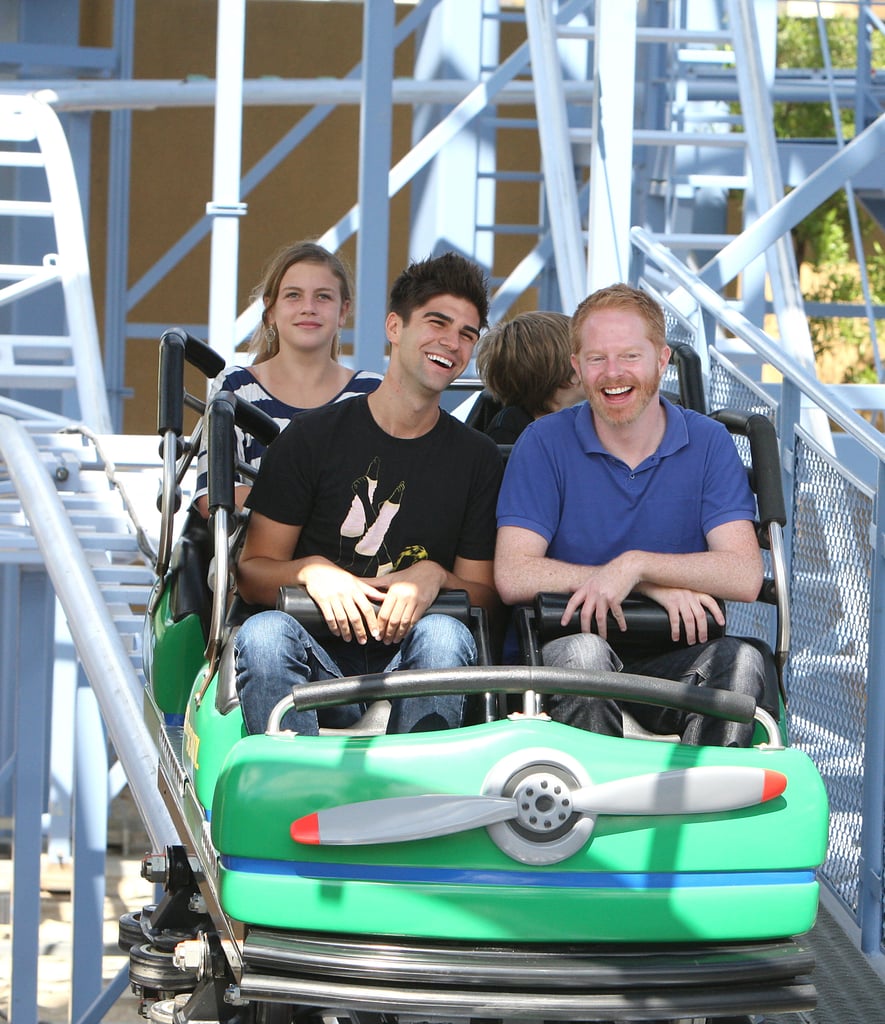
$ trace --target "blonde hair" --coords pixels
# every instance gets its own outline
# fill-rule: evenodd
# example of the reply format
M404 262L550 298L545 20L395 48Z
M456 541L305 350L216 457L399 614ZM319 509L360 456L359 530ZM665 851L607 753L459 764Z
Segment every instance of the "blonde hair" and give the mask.
M282 279L290 267L301 262L306 262L326 266L339 282L342 305L347 304L352 309L353 286L350 271L342 258L313 241L301 241L281 248L272 258L265 269L262 280L252 292L251 301L263 300L262 319L250 338L247 351L255 356L253 363L257 364L268 360L279 352L279 337L267 322L267 312L277 300ZM339 353L339 340L337 331L331 345L330 357L337 361Z
M505 406L518 406L534 418L552 411L551 402L557 390L573 384L573 369L571 363L570 318L561 313L537 311L523 313L493 326L480 340L476 356L477 369L487 389Z
M658 302L647 293L628 284L618 283L598 290L583 300L576 309L571 321L571 337L572 351L577 354L580 350L582 341L581 330L588 317L594 312L613 309L637 314L645 322L648 338L659 352L666 346L666 325L663 311Z

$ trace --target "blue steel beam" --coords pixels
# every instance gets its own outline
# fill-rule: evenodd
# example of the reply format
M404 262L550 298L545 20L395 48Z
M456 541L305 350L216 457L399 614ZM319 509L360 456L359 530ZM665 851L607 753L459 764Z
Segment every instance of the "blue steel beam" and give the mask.
M177 80L149 79L72 81L57 78L35 81L4 80L4 92L37 92L58 111L101 111L214 106L216 91L215 80ZM301 106L318 104L356 105L360 102L359 87L354 85L349 75L334 79L244 79L243 106ZM771 100L798 103L826 103L831 87L818 69L776 69L770 87ZM434 102L459 103L473 86L470 82L452 80L428 82L398 77L394 83L394 103L408 105ZM685 100L735 102L739 97L733 69L699 68L684 86ZM855 70L834 69L833 85L840 108L854 108L858 85ZM514 106L533 102L533 84L527 80L513 81L498 101ZM873 71L867 84L870 100L879 105L885 98L885 71ZM586 82L567 81L564 86L567 99L588 101ZM590 28L575 35L564 28L559 32L562 39L592 40L596 35ZM654 41L639 27L636 34L639 42ZM407 17L427 15L426 8L416 7ZM0 43L0 60L4 50ZM405 19L396 26L402 28Z
M86 47L34 42L7 43L0 46L0 70L13 72L22 78L75 73L84 75L111 76L115 69L115 56L113 50L99 47Z
M411 185L409 257L416 260L449 249L470 255L487 268L493 264L492 235L477 228L494 217L494 183L489 176L481 177L480 168L488 174L494 168L494 130L487 119L479 119L473 129L458 134L413 180ZM488 11L478 18L475 0L448 0L438 5L424 28L416 36L415 80L430 84L440 81L472 82L483 78L484 70L498 65L497 21ZM416 105L412 117L411 140L414 146L450 111L452 105L437 100Z
M76 737L73 884L71 999L71 1021L87 1024L84 1014L103 990L102 956L96 954L95 937L103 934L106 887L106 854L108 842L108 799L96 799L96 794L108 793L108 772L107 739L95 695L81 669L77 691L74 723Z
M625 280L629 266L629 233L631 218L634 113L638 0L623 0L618 4L596 4L596 35L594 57L595 80L590 175L590 196L588 220L587 291L592 292L611 283ZM617 45L612 46L606 39L618 39Z
M528 41L519 46L487 80L477 84L463 100L390 170L388 181L388 197L394 196L406 185L462 130L484 111L511 80L524 69L530 58ZM319 240L329 248L339 248L359 227L359 208L356 204L331 228ZM565 23L585 8L589 0L574 0L561 6L557 18L558 22Z
M364 0L362 65L363 69L363 97L360 113L360 138L358 200L360 210L366 211L357 240L356 319L354 358L356 366L382 367L384 363L386 337L383 328L386 313L387 275L389 244L389 204L387 200L387 177L392 151L392 102L394 6L387 0Z
M245 198L320 124L335 110L336 103L326 103L309 112L244 175L240 187L240 196ZM127 292L126 309L130 310L147 294L208 235L211 227L210 218L204 217L189 228ZM436 3L427 1L410 12L395 27L393 36L394 46L398 46L407 37L427 18ZM247 336L258 319L257 307L251 306L236 319L236 338L241 339ZM362 62L349 71L344 80L355 83L352 102L359 102L362 73ZM214 102L214 83L201 83L208 89L207 102Z
M107 215L107 254L105 269L104 363L110 413L114 430L122 431L125 372L126 336L126 297L129 269L129 224L132 116L130 110L115 110L110 113ZM117 72L120 78L132 78L134 63L135 0L114 0L114 50L118 58Z
M735 32L736 69L740 90L743 119L748 138L747 156L752 172L752 195L757 214L773 208L783 196L784 190L776 154L773 108L766 86L765 66L757 24L759 1L755 12L750 0L728 0L729 19ZM803 302L794 252L789 237L783 233L764 250L782 344L804 365L814 368L814 354ZM764 280L760 278L753 297L759 310L756 321L762 324L764 305ZM770 16L774 9L769 0L766 6ZM744 287L745 299L749 290Z
M864 169L885 152L885 115L881 115L874 123L816 170L800 185L760 216L758 220L705 265L699 272L700 279L715 290L723 290L751 260L764 253L768 247L822 204L858 172Z
M556 27L552 10L545 0L526 0L526 13L533 77L536 87L537 121L545 190L562 309L571 312L585 296L587 283L586 254L577 197L577 189L561 66L557 46ZM629 221L629 198L626 204L625 239ZM629 38L625 48L629 53L630 43ZM631 96L633 76L630 72ZM632 131L632 117L628 123Z
M237 303L239 237L239 218L246 213L246 205L240 201L240 179L242 155L242 87L245 37L245 0L218 0L216 40L216 74L217 86L214 127L212 199L205 208L212 221L211 240L209 314L209 342L229 363L238 340L234 337Z
M16 679L19 698L16 711L13 856L13 882L12 979L10 1001L10 1019L18 1024L38 1024L37 1008L42 836L42 814L45 804L51 676L51 647L33 643L33 636L52 637L54 604L46 573L24 568L18 574L17 643Z

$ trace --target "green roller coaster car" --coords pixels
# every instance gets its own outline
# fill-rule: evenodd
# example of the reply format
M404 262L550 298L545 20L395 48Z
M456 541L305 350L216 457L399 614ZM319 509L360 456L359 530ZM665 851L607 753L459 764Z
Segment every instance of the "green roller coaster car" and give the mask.
M824 785L810 758L784 744L777 699L767 712L748 698L620 673L585 674L533 664L371 675L300 686L275 712L264 735L247 735L236 696L221 597L213 605L208 639L196 613L174 618L171 573L159 579L145 627L150 676L145 708L160 749L160 781L183 844L147 860L147 876L165 884L165 895L140 924L147 943L131 944L131 978L147 1000L170 996L177 967L193 970L193 993L176 1003L176 1020L287 1021L335 1017L368 1022L480 1020L733 1020L739 1015L800 1010L813 1006L812 957L797 939L814 925L819 893L816 871L826 854L828 810ZM757 722L760 742L748 749L686 746L657 739L604 737L552 722L540 710L540 696L564 692L616 696ZM301 737L279 727L284 710L360 702L377 709L387 700L425 692L465 692L485 710L460 730L387 736L380 727ZM226 579L230 504L213 501L217 579ZM207 414L210 431L228 429L236 410L229 401L214 400ZM454 596L449 612L480 620ZM527 628L540 628L541 605L526 614ZM169 949L173 967L150 958Z

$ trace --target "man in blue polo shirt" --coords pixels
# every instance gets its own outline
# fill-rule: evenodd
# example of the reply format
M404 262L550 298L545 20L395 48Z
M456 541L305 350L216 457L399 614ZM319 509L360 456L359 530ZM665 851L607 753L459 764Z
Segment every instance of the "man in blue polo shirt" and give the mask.
M542 654L547 665L633 672L763 696L764 659L756 647L731 636L708 640L706 612L724 622L717 599L752 602L758 596L764 571L753 525L756 504L728 429L707 417L672 405L659 395L660 382L669 360L662 309L648 294L619 283L595 292L580 304L572 319L573 364L589 401L537 420L523 433L510 457L499 497L495 578L500 597L509 604L527 603L540 591L570 594L563 622L579 609L583 632L547 643ZM621 705L609 700L553 696L547 710L555 720L611 735L623 735L623 709L651 732L680 734L684 743L744 746L751 742L752 726L641 705ZM627 628L621 604L630 592L646 595L667 609L674 640L683 626L689 646L654 655L619 657L607 641L606 622L610 612L621 631Z

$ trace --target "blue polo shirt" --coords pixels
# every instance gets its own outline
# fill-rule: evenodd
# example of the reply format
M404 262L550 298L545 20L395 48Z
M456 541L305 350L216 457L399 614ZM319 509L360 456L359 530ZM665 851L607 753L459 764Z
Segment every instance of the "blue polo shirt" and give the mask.
M577 564L602 565L627 550L684 553L707 550L706 535L714 528L730 521L755 519L756 507L746 472L727 428L708 417L661 400L666 414L665 434L657 451L633 469L601 447L594 425L587 402L537 419L522 433L509 458L497 504L497 526L516 526L536 532L548 541L547 557Z

